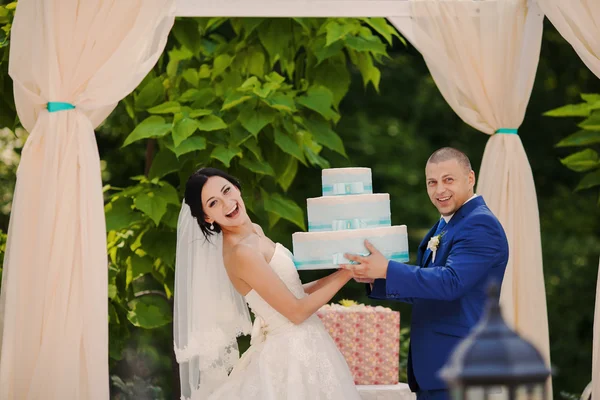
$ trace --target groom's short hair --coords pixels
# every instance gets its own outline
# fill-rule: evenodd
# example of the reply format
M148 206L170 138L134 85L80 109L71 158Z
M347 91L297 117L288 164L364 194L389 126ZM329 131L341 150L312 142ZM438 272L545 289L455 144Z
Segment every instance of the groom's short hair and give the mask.
M427 163L438 163L447 161L455 159L463 168L465 168L467 173L471 171L472 169L470 161L466 154L459 150L451 147L444 147L435 151L428 159Z

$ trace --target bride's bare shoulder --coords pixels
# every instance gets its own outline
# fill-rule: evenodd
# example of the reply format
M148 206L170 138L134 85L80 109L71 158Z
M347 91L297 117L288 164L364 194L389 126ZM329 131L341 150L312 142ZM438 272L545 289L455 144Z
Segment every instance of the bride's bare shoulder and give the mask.
M253 223L253 225L257 232L262 236L267 236L264 233L264 232L261 226L255 223Z
M250 238L241 241L233 245L228 249L224 253L224 260L227 266L236 267L261 255L260 249L259 242L258 238Z

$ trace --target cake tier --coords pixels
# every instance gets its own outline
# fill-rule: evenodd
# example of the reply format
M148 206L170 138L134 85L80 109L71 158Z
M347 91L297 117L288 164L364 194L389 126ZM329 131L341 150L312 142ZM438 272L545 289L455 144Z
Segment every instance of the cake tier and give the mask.
M327 196L307 199L308 228L309 232L337 231L341 230L371 228L380 227L387 227L391 226L391 221L390 202L388 194L362 194L364 195L340 196Z
M368 194L373 193L371 170L370 168L331 168L322 170L322 192L323 196L335 196L357 194Z
M365 255L369 253L364 245L364 241L369 240L388 259L403 262L408 262L408 248L407 229L405 225L397 226L327 232L297 232L292 235L294 260L297 270L334 269L339 268L339 264L351 263L344 257L345 253Z

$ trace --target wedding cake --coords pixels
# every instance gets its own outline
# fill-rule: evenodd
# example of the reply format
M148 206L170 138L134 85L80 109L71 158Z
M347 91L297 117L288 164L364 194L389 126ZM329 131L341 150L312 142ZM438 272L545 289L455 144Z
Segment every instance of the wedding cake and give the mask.
M389 194L373 194L371 168L334 168L322 170L322 197L307 199L308 232L296 232L292 236L294 261L298 270L331 269L338 268L339 264L351 263L343 255L347 253L367 255L369 253L363 244L367 238L387 259L405 262L409 261L407 230L405 225L391 226L391 218Z

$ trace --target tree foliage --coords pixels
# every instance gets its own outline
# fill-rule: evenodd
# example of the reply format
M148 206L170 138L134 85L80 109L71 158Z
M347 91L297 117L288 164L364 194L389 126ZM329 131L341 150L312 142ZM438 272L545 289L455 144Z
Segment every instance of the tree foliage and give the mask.
M597 150L600 149L600 94L581 94L582 102L574 104L570 104L548 111L545 115L553 117L575 117L586 118L577 125L581 129L564 138L555 147L584 148L561 159L561 163L574 172L585 173L574 190L582 190L589 189L600 186L600 157ZM598 204L600 207L600 195L598 198Z
M157 65L134 92L125 99L100 129L100 134L118 129L122 142L122 154L133 157L145 153L145 173L133 177L130 183L121 187L105 186L109 262L110 334L110 356L115 361L123 359L130 336L137 328L154 329L169 326L172 319L171 304L174 276L176 227L183 189L190 174L200 166L215 166L227 170L243 182L243 197L254 221L270 229L281 220L287 220L299 229L306 229L303 209L286 194L296 176L299 165L326 168L330 164L321 154L324 147L346 158L345 146L334 128L340 118L339 104L349 90L352 68L360 71L364 87L370 85L378 91L380 72L376 65L386 56L386 40L391 43L395 30L382 19L214 19L183 19L176 22L167 49Z

